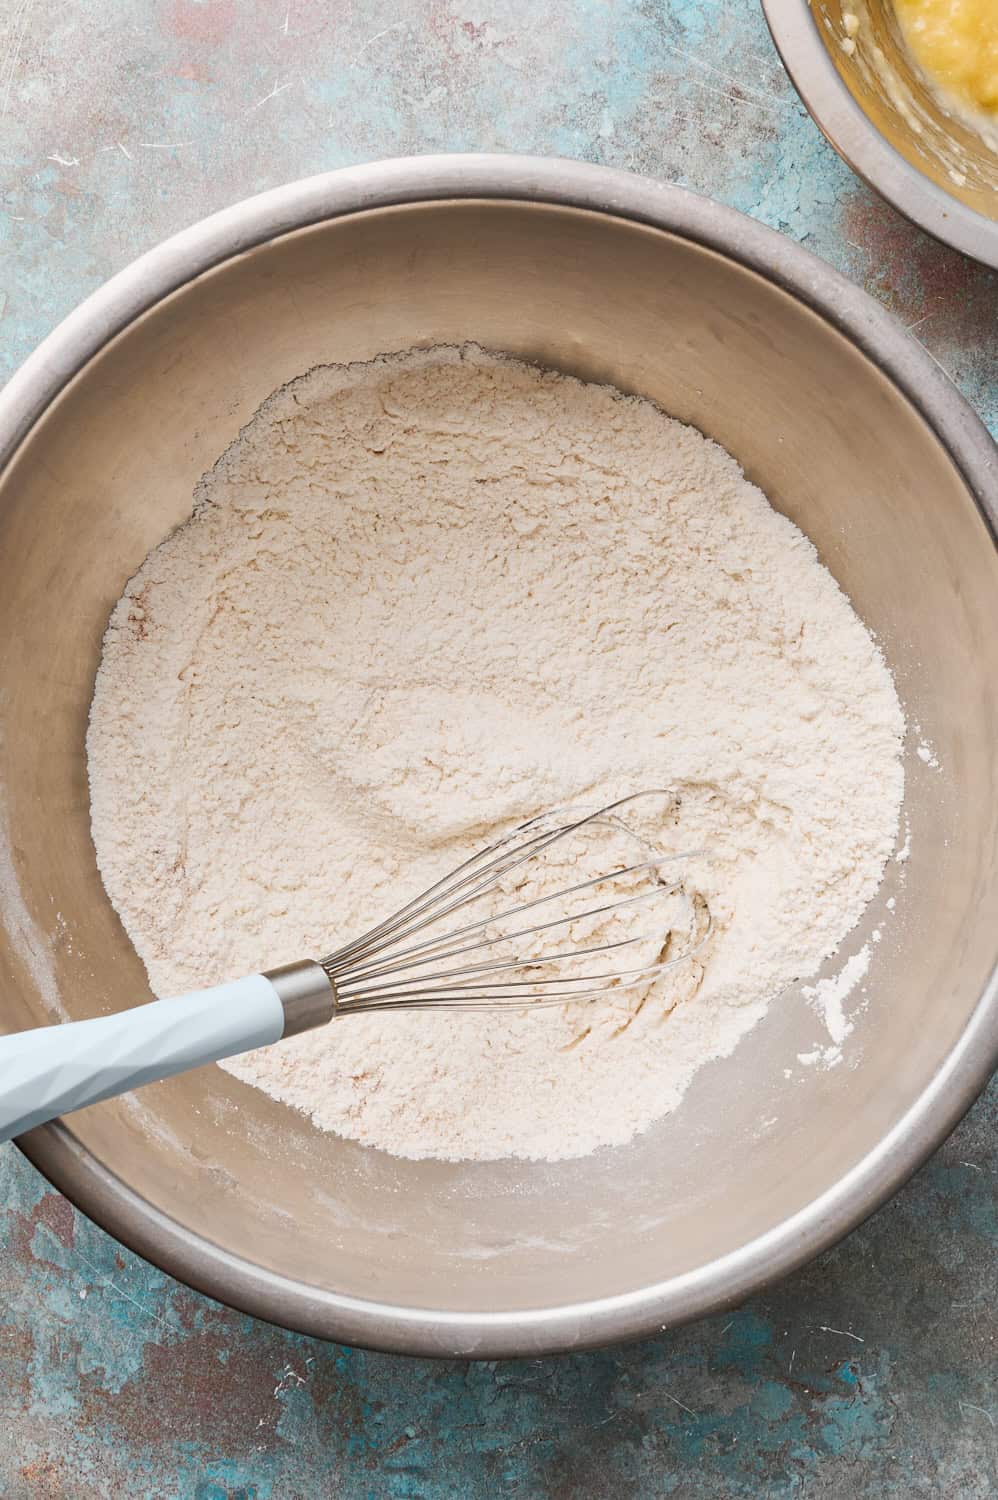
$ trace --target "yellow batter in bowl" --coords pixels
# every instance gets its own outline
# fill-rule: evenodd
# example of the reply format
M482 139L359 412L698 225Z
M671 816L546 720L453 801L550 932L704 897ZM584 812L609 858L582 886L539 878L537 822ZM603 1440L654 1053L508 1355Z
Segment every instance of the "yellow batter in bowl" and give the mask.
M929 79L964 108L998 117L998 0L895 0L895 9L906 41L913 56Z

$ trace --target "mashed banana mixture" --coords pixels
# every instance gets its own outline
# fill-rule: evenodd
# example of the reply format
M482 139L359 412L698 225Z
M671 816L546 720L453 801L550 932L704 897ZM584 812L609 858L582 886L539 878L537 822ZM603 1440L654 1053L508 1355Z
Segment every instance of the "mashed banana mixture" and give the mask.
M966 109L994 116L998 113L998 3L994 0L895 0L895 9L908 47L930 81Z

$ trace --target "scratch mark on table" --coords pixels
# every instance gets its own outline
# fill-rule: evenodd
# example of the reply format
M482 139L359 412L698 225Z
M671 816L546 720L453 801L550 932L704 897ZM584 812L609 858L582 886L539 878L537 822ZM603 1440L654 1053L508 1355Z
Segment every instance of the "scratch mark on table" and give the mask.
M745 105L761 110L765 113L773 113L776 100L764 101L743 91L737 93L718 88L698 78L691 78L686 81L691 85L710 95L724 99L733 103Z
M254 104L250 106L246 113L251 113L258 109L264 104L275 98L285 91L293 85L294 80L290 80L280 85L276 84L272 90Z
M824 1325L819 1325L819 1330L821 1331L848 1337L860 1343L865 1343L865 1339L848 1330L843 1330Z
M738 88L740 97L751 98L766 106L779 106L785 109L794 107L791 101L774 96L768 96L751 88L740 79L708 63L696 55L668 43L663 42L664 49L682 61L690 63L717 77L726 85L733 85Z
M367 39L354 56L349 65L351 69L355 67L365 52L375 43L385 36L392 32L400 29L408 23L400 20L384 28Z
M0 59L0 116L5 115L9 105L14 78L16 74L30 13L34 0L21 0L12 18L8 32L9 40Z
M987 1418L992 1427L995 1427L995 1418L992 1412L976 1404L960 1400L957 1407L962 1411L973 1411L979 1413Z
M75 1247L76 1258L92 1273L100 1286L127 1301L146 1317L156 1322L173 1333L182 1334L181 1327L165 1318L160 1314L143 1303L123 1288L84 1255L79 1248Z

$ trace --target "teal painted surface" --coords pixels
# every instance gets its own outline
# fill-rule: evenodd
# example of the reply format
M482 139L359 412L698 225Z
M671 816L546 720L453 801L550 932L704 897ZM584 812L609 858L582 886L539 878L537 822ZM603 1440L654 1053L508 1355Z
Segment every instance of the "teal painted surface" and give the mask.
M410 1361L327 1346L253 1322L188 1291L121 1249L48 1188L11 1146L0 1151L0 1498L212 1500L409 1500L413 1497L684 1497L990 1496L998 1469L998 1393L995 1380L998 1089L994 1085L942 1151L891 1204L835 1251L741 1310L624 1350L507 1364ZM0 377L10 372L60 317L136 254L213 209L291 178L356 161L417 151L488 149L560 153L647 172L713 195L788 233L862 284L912 328L998 433L998 279L922 236L860 186L820 138L779 67L754 0L461 0L352 4L313 0L62 0L0 0Z
M998 1297L995 1183L998 1091L992 1092L909 1187L836 1250L743 1308L641 1344L590 1354L504 1363L434 1362L363 1353L288 1334L224 1309L151 1269L73 1211L8 1147L0 1148L0 1394L5 1440L0 1449L0 1495L15 1500L31 1496L219 1500L411 1500L415 1497L551 1497L555 1500L887 1496L986 1500L993 1494L998 1450L994 1311Z

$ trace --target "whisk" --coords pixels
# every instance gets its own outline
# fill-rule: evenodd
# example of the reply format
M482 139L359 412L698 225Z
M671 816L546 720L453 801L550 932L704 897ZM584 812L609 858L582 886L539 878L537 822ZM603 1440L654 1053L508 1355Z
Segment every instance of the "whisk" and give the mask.
M565 808L542 814L505 833L360 937L319 960L304 960L172 999L157 1000L114 1015L34 1029L0 1038L0 1141L107 1097L322 1026L334 1018L382 1011L435 1009L488 1010L596 1002L654 982L659 975L689 961L710 936L711 918L703 897L684 888L683 867L704 851L682 854L657 853L624 819L625 810L646 799L672 797L658 789L632 794L593 811ZM640 846L634 863L616 861L550 893L535 894L538 869L554 852L578 863L578 844L593 837L617 847L629 836ZM590 940L627 913L667 901L684 909L678 930L673 917L649 923L649 930L600 942Z

